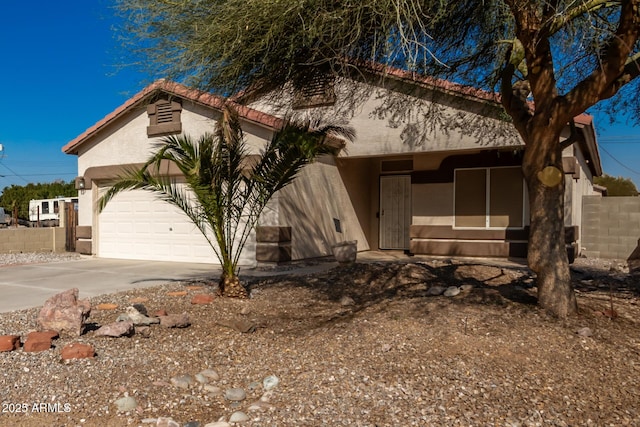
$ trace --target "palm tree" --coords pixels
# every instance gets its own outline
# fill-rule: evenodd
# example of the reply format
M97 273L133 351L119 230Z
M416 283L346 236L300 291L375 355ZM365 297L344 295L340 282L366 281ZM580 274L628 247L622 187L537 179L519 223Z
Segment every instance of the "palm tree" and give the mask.
M283 127L277 131L262 153L254 156L248 154L237 114L231 106L225 106L213 134L207 133L195 141L187 135L169 136L158 143L148 161L139 169L128 170L97 202L100 212L116 194L126 190L141 189L155 193L160 199L172 204L182 210L204 236L214 251L222 267L219 291L224 296L245 298L249 295L237 276L237 268L241 253L260 215L273 195L292 181L303 167L319 155L333 153L335 149L327 142L327 138L338 137L353 139L354 135L351 129L330 125L319 127L285 120ZM171 162L178 167L185 181L183 186L174 179L160 174L161 164Z

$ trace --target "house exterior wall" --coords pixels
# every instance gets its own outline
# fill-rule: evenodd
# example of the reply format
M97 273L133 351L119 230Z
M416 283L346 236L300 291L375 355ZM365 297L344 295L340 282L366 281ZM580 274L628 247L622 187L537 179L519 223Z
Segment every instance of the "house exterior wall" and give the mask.
M84 176L90 168L108 167L146 162L155 146L163 137L147 137L147 128L149 120L145 107L140 107L117 119L95 136L93 140L81 147L78 156L78 171L80 176ZM91 183L90 189L79 191L79 211L78 220L79 226L91 226L92 253L99 251L99 215L96 204L104 189L119 173L116 166L112 176L104 177ZM184 100L181 115L182 131L196 139L207 132L213 132L220 113L215 110ZM246 143L250 153L258 153L271 137L272 131L264 127L243 121L242 125ZM253 232L246 246L247 250L255 250L255 236ZM246 264L247 256L243 255L243 263ZM190 221L184 216L184 222Z
M253 103L250 107L281 117L288 114L304 119L317 119L325 123L346 123L355 130L357 138L355 142L347 144L346 148L340 153L340 157L363 157L430 152L437 152L511 146L516 147L524 145L511 124L499 119L499 110L494 105L458 96L453 96L427 89L407 85L401 82L387 81L384 87L348 80L336 84L336 101L334 105L291 111L291 94L278 94Z
M369 249L369 245L335 161L334 157L326 156L304 168L297 179L279 193L279 226L291 226L292 259L312 258L331 254L331 245L345 241L356 240L360 251Z
M585 157L578 144L574 144L564 150L563 157L577 160L578 169L577 173L569 173L565 170L565 194L564 219L566 227L578 226L578 233L575 246L575 255L580 255L582 248L582 231L580 228L583 222L583 205L582 201L585 196L595 195L596 193L593 188L593 176Z
M521 254L526 245L526 229L529 222L527 194L507 185L496 185L494 191L492 176L514 176L511 172L485 173L487 187L483 191L494 215L485 213L485 228L472 223L466 227L456 226L456 200L462 206L473 206L473 193L462 199L465 181L472 186L473 179L455 181L456 170L519 167L522 160L522 141L510 124L502 119L500 107L486 100L460 94L456 95L391 79L379 83L366 83L344 80L336 85L337 101L334 105L291 111L292 97L286 94L263 99L248 106L276 117L291 116L295 119L307 119L353 127L357 139L345 145L336 158L326 157L307 167L293 183L275 196L260 219L259 225L270 228L265 233L277 233L280 239L277 243L289 252L290 258L297 259L329 255L333 244L357 239L359 250L378 249L380 239L381 179L385 176L402 175L410 178L409 193L406 178L385 179L385 210L392 195L402 193L406 204L411 199L411 232L420 244L412 248L429 251L429 239L458 240L463 246L471 239L482 255ZM94 167L145 162L157 138L147 138L148 117L144 108L131 110L105 127L82 147L79 156L79 176ZM565 175L567 187L565 208L568 225L580 224L581 208L576 205L583 195L593 191L589 166L575 144L564 152L579 164L580 174ZM207 107L184 100L181 118L183 131L195 137L213 129L219 113L214 107ZM98 224L98 215L92 207L99 196L98 184L80 194L80 226ZM242 125L250 152L257 153L273 134L268 128L245 120ZM493 195L502 193L512 194L514 199L522 200L522 221L505 197L494 200ZM467 249L437 242L437 251L447 251L451 255L467 253ZM390 191L389 182L402 181L402 191ZM458 217L483 218L475 213L470 215L458 210ZM514 249L510 247L510 241L521 245ZM501 183L514 182L503 177ZM99 185L109 185L104 178Z

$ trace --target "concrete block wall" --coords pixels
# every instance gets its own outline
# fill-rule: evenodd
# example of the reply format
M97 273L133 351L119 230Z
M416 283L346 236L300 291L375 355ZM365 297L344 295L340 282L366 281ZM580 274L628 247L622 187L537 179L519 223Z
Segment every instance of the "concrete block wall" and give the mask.
M66 238L65 229L61 227L47 227L45 228L12 228L0 230L0 253L40 252L65 252L65 240Z
M584 196L583 201L582 232L582 255L589 257L595 257L615 259L627 259L638 245L640 237L640 197L616 197Z

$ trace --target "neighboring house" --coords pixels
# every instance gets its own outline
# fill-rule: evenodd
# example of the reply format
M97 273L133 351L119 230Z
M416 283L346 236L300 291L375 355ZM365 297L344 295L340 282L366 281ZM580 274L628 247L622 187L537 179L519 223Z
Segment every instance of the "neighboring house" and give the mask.
M252 102L249 106L238 106L246 139L255 151L265 144L286 114L335 121L355 128L356 141L347 143L336 157L326 156L304 169L299 178L277 195L263 215L257 236L252 236L243 256L244 263L252 263L256 259L273 261L330 255L332 244L357 239L359 250L398 249L418 254L508 257L526 255L528 204L526 190L520 169L523 147L520 139L506 120L494 95L438 80L419 78L394 69L382 80L378 72L322 85ZM86 237L79 245L84 252L106 257L203 262L216 262L205 240L180 212L143 191L122 192L98 215L94 203L124 166L139 165L146 160L155 141L163 135L182 132L196 136L212 130L224 100L171 82L155 82L64 147L65 153L78 155L79 235ZM567 185L565 209L569 240L578 248L582 195L596 194L591 178L602 173L591 117L583 115L567 128L565 137L577 141L564 151L565 181ZM168 166L167 173L176 173Z

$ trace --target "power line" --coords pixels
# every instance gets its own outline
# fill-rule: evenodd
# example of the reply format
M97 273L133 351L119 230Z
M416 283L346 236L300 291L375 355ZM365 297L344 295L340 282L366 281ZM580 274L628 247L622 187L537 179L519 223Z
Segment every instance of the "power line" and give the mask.
M13 170L6 165L0 162L1 167L2 166L14 174L14 175L11 176L15 176L21 179L27 183L29 183L29 181L22 176L18 174Z
M39 176L53 176L68 175L72 176L77 174L74 173L67 172L63 173L51 173L31 174L27 174L22 176L20 175L15 174L9 175L0 175L2 177L19 177L23 178L24 176L28 177Z
M600 146L603 152L604 152L610 157L617 163L624 168L629 171L635 174L640 176L640 171L637 171L627 166L620 161L609 152L604 147Z
M620 135L618 136L607 136L599 137L598 140L599 143L612 144L640 144L640 135Z

